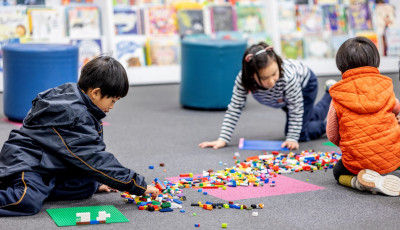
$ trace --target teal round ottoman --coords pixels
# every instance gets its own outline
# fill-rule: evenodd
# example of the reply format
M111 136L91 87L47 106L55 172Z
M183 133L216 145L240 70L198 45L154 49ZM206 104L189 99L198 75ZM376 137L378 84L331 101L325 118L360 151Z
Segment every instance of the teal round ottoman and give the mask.
M181 43L181 73L180 96L180 102L183 107L197 109L226 109L230 101L235 79L241 67L241 60L247 45L247 40L214 40L210 39L194 40L187 40L183 39Z
M4 112L7 118L11 120L20 121L24 119L32 105L32 101L40 92L68 82L77 82L78 76L78 47L69 45L41 44L9 44L3 47L3 60L4 74L3 78L4 84Z

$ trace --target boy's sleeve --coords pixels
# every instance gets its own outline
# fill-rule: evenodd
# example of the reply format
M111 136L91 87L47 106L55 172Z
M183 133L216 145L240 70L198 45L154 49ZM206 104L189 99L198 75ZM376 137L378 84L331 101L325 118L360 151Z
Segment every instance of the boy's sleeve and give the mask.
M334 144L338 146L340 146L340 139L339 128L338 119L335 108L334 109L333 102L331 102L328 113L327 118L326 132L327 134L328 139Z
M400 103L398 99L396 97L396 103L395 107L394 107L392 112L397 116L400 112Z
M141 195L147 190L147 184L144 177L136 172L121 165L114 155L106 151L105 150L105 145L102 139L99 135L96 130L89 130L81 127L73 130L68 128L56 127L52 128L53 134L51 137L54 142L58 149L56 151L57 157L62 158L73 169L81 171L83 175L87 176L99 182L119 190L124 191L137 195Z

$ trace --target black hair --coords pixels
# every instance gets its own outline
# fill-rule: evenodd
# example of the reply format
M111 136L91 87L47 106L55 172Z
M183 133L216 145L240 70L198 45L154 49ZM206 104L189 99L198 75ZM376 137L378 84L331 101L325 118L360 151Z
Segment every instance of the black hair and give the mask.
M343 73L350 69L352 69L365 66L369 66L378 68L380 64L380 57L379 52L376 46L370 39L363 37L355 37L347 40L342 44L337 52L336 57L336 63L337 67L341 73Z
M102 97L124 97L127 95L129 88L129 83L126 71L125 70L121 63L116 60L110 56L101 55L96 57L83 66L79 80L78 85L83 91L87 92L88 89L100 88Z
M271 46L271 48L262 53L256 54L258 52L265 49L270 46L264 42L262 42L253 45L246 49L243 56L242 61L242 83L243 87L247 90L253 91L257 89L257 85L254 80L253 76L256 74L259 81L261 83L258 71L259 70L268 66L271 61L276 61L278 66L279 72L279 79L283 76L282 62L282 58L274 52ZM246 56L249 54L252 54L252 58L250 60L246 60Z

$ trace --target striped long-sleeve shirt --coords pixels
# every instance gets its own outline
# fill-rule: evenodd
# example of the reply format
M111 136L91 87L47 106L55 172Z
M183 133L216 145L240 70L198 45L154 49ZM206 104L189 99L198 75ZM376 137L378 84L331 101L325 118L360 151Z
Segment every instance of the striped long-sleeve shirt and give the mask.
M311 75L310 69L298 61L289 59L287 59L283 61L282 68L284 73L283 77L279 78L274 87L270 89L258 89L252 93L253 97L262 104L276 108L280 108L287 107L288 111L288 132L285 140L298 141L301 133L303 115L304 111L302 90L307 84ZM231 101L225 114L220 133L219 139L229 143L234 130L239 119L242 111L245 105L248 92L242 85L242 75L240 71L236 78Z

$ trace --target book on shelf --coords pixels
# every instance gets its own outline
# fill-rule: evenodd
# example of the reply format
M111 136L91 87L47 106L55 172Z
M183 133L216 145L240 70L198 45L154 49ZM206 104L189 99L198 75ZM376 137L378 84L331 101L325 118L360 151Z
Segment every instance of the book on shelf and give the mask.
M332 58L331 49L330 37L323 34L315 34L312 36L305 36L304 39L304 57L308 59L315 59Z
M96 6L68 6L66 10L68 34L70 38L95 38L101 36L101 24L99 8Z
M295 5L293 1L279 1L278 4L278 27L282 35L283 34L290 34L294 32L296 32L297 28L296 21L296 9Z
M146 39L142 36L122 36L115 39L113 49L113 53L115 57L125 68L138 67L145 66L146 64L144 47Z
M113 5L114 7L118 7L123 6L121 7L131 6L135 4L135 0L111 0L113 1Z
M145 47L146 53L147 64L150 65L162 66L163 65L175 65L179 64L179 59L180 47L179 38L174 36L158 36L156 37L151 37L147 39Z
M64 15L61 9L37 8L33 8L27 10L29 21L29 28L31 35L31 40L36 41L43 41L56 42L65 37L65 24Z
M387 28L392 28L396 27L397 23L396 22L396 10L394 5L384 3L380 3L375 5L375 10L373 16L374 16L375 30L378 34L379 35L385 34L384 33Z
M326 31L330 31L334 34L346 34L348 33L347 20L346 13L346 9L344 6L334 5L323 5L322 8L323 14L323 18L324 30Z
M22 41L27 39L29 37L30 31L29 33L28 17L26 13L26 7L22 6L17 6L13 7L0 7L0 41L9 39L18 38Z
M299 5L297 6L298 14L298 20L300 28L301 31L305 33L321 33L323 29L323 16L322 9L320 6L316 5L311 6L307 5Z
M210 12L211 28L212 32L225 31L236 31L237 29L237 25L236 20L237 18L233 8L231 5L213 5L209 7Z
M264 15L265 15L264 10L264 6L260 4L239 4L236 6L237 24L237 29L242 32L251 33L256 33L265 31L265 22L263 14Z
M386 43L387 41L386 54L388 56L394 56L399 57L400 55L400 29L398 28L388 28L386 32Z
M78 46L79 52L79 68L80 68L94 58L102 54L102 43L101 39L71 39L69 44L73 45Z
M369 8L368 0L350 0L349 11L348 16L349 18L350 28L355 31L371 30L373 29L372 22L371 12Z
M261 32L257 33L251 33L247 34L247 40L248 46L249 46L260 43L260 42L264 42L268 44L269 45L273 45L272 39L270 35L268 33L264 32Z
M302 36L297 33L293 34L286 34L281 36L281 47L282 55L284 58L295 59L302 59L304 58L304 54L303 41Z
M182 36L185 35L204 33L204 19L203 10L201 9L179 9L177 12L177 18L179 34Z
M93 0L61 0L62 5L77 4L93 4Z
M171 35L177 33L176 18L176 13L174 7L171 5L158 5L156 6L150 6L144 10L144 22L145 26L146 34L153 35Z
M17 0L17 5L45 5L45 0Z
M382 48L380 47L379 42L378 36L376 32L371 30L372 31L359 31L354 35L357 36L365 37L371 40L376 46L380 53L381 51L382 53Z
M133 7L115 7L113 11L114 17L114 24L115 34L118 35L129 35L142 34L141 27L141 22L140 11L137 7L131 6Z

